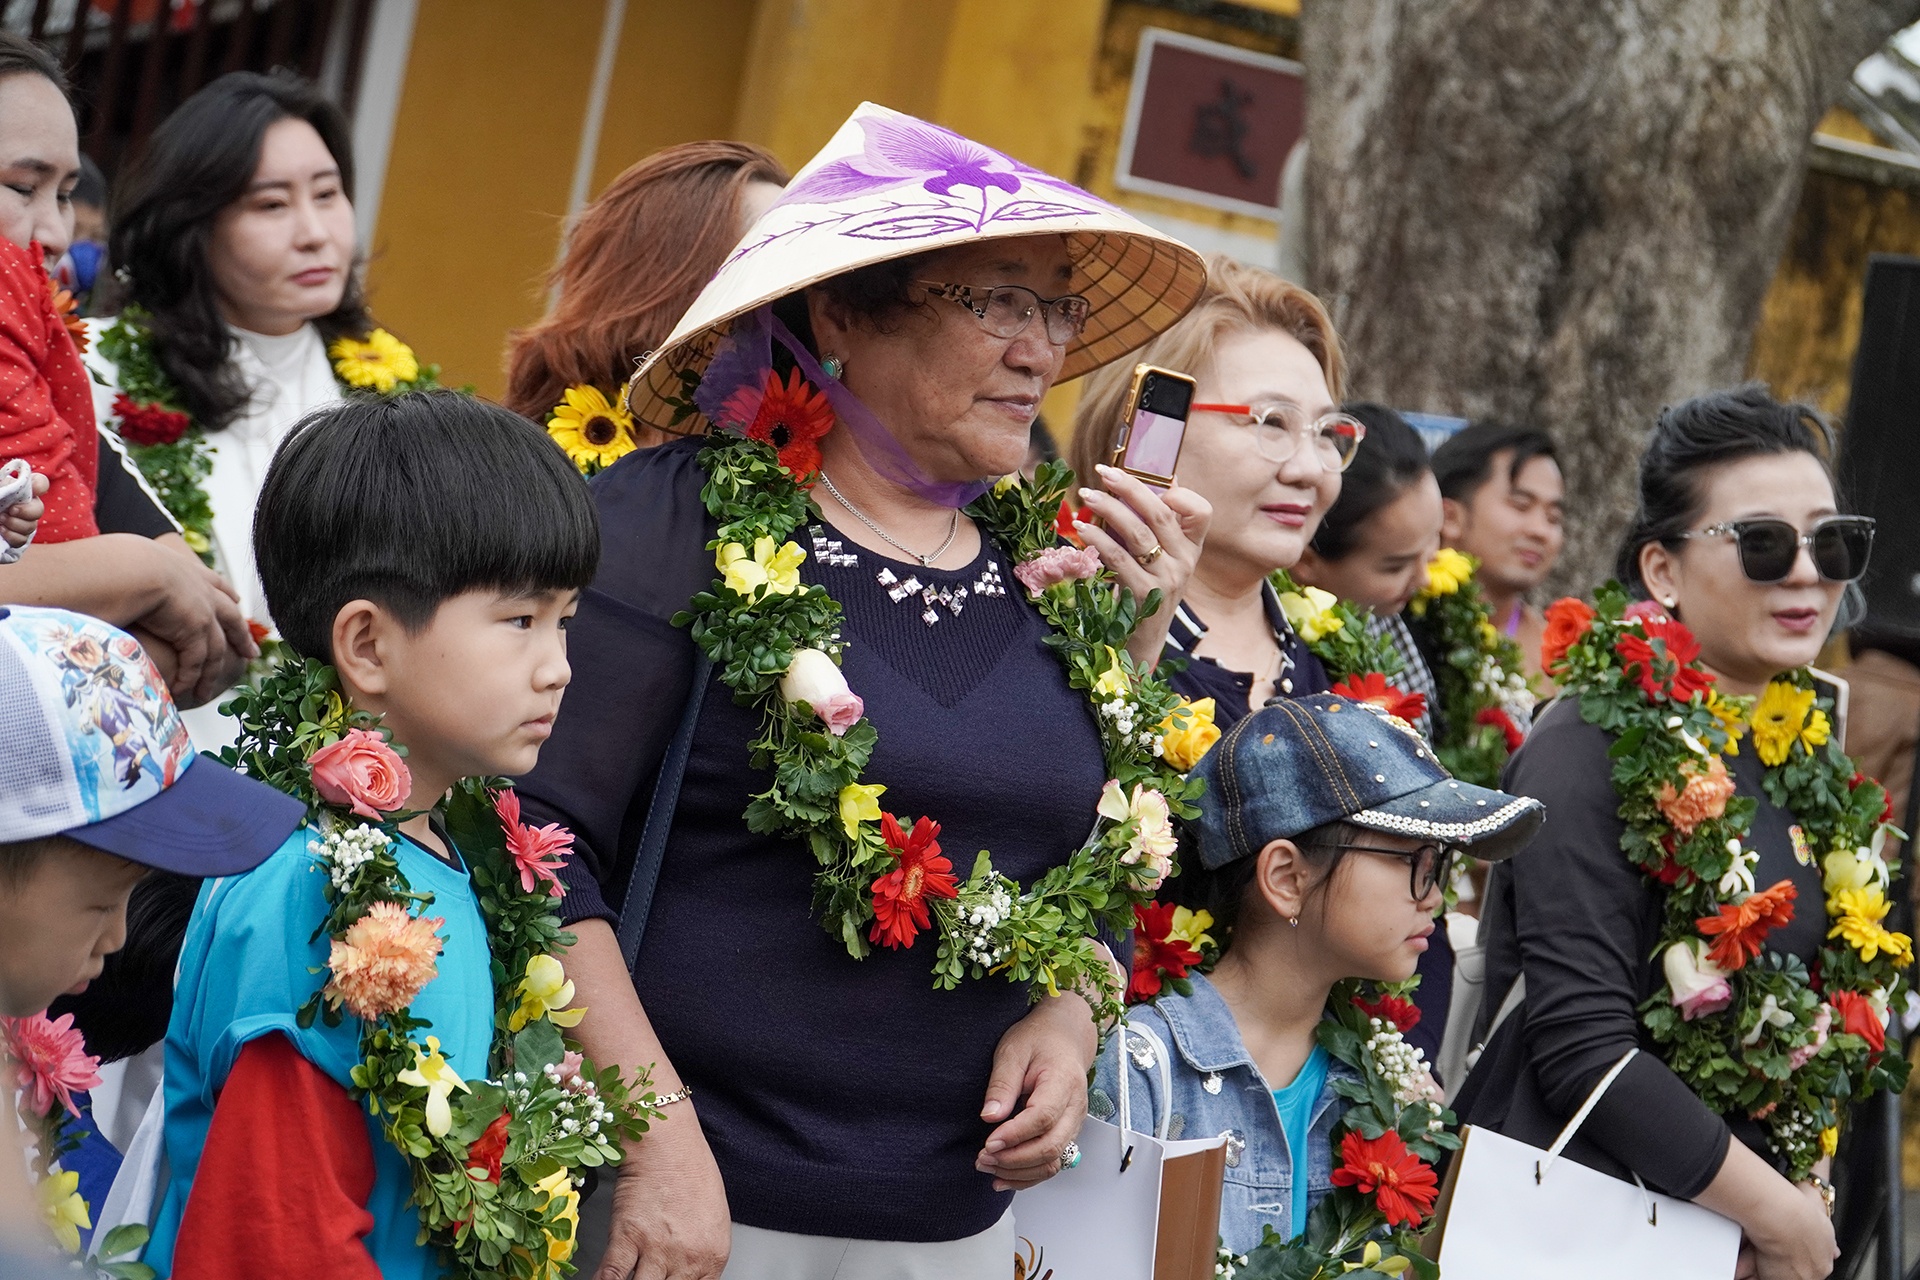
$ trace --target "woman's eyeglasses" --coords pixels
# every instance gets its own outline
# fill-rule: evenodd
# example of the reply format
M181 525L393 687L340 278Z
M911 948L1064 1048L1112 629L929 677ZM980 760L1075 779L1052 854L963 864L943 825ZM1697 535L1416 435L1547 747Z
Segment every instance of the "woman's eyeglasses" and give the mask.
M1360 844L1331 844L1321 846L1330 849L1344 849L1403 859L1410 863L1409 888L1414 902L1423 901L1450 878L1457 851L1451 846L1439 843L1427 843L1410 850Z
M1682 533L1679 537L1732 537L1736 542L1743 572L1750 581L1765 583L1779 582L1791 573L1802 547L1808 548L1819 576L1830 581L1851 582L1866 571L1873 543L1875 519L1863 516L1837 515L1816 520L1811 530L1802 535L1794 525L1784 519L1762 518L1722 522L1699 530Z
M972 312L986 331L1001 339L1014 339L1026 330L1036 313L1044 314L1047 337L1054 345L1065 345L1083 333L1092 306L1085 296L1072 294L1049 299L1024 286L1006 285L983 287L914 280L916 285L940 297L958 302Z
M1296 454L1302 441L1310 441L1318 459L1326 469L1343 471L1351 464L1366 433L1364 424L1347 414L1335 412L1310 420L1298 407L1288 404L1245 405L1193 403L1190 412L1213 412L1235 417L1251 428L1256 447L1263 458L1276 463L1286 462Z

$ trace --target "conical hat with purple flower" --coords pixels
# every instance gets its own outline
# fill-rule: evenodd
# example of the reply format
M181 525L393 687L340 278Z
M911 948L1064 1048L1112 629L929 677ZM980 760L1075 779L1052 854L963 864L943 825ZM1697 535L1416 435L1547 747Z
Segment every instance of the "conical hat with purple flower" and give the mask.
M1067 350L1061 379L1073 378L1125 355L1177 321L1199 298L1207 273L1197 252L1075 186L945 129L871 103L863 103L819 153L795 177L780 200L753 225L659 350L643 361L630 386L630 408L641 422L682 433L704 425L691 407L689 390L736 319L811 284L866 265L985 239L1064 234L1076 269L1071 290L1088 297L1092 308L1084 331Z

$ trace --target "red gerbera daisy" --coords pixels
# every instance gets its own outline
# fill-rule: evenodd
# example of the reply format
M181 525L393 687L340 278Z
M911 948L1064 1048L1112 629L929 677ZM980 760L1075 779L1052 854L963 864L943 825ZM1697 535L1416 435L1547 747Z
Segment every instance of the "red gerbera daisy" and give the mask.
M1509 753L1517 751L1524 742L1524 735L1506 712L1498 707L1486 707L1475 716L1475 723L1481 725L1490 725L1498 728L1501 732Z
M1056 515L1055 524L1055 532L1062 538L1076 547L1084 547L1084 542L1074 525L1075 520L1086 523L1093 522L1093 513L1090 507L1073 507L1067 500L1063 499Z
M1737 970L1760 953L1766 937L1772 928L1783 926L1793 919L1797 889L1791 881L1782 880L1767 889L1750 895L1741 903L1721 905L1717 915L1700 918L1695 922L1701 934L1710 937L1718 936L1707 952L1707 958L1727 972Z
M1422 1011L1413 1003L1400 997L1386 994L1377 1001L1370 1002L1355 996L1353 1004L1370 1018L1379 1018L1396 1026L1403 1034L1412 1030L1421 1021Z
M564 866L563 855L571 849L574 837L568 829L556 823L537 828L520 821L520 805L516 792L509 787L494 793L494 805L503 828L507 850L518 872L523 892L532 894L542 882L548 885L548 896L561 897L567 891L556 873Z
M1641 625L1646 637L1626 633L1615 642L1615 651L1623 661L1624 674L1637 682L1650 703L1663 693L1674 702L1689 702L1695 693L1707 691L1715 679L1708 672L1687 666L1700 655L1700 647L1688 628L1678 621L1664 618L1642 620ZM1670 664L1674 668L1669 683L1663 683L1657 672ZM1653 641L1662 642L1664 656L1654 649Z
M872 885L874 920L869 940L893 948L912 946L918 931L931 923L926 898L956 898L958 882L936 839L941 825L922 815L908 835L893 815L883 813L881 822L883 839L899 860L896 868L879 877Z
M1199 965L1204 957L1184 939L1170 935L1176 904L1155 902L1134 907L1136 923L1132 969L1127 992L1129 1001L1137 1003L1155 998L1161 993L1166 980L1187 978L1191 966Z
M776 373L769 371L765 390L756 414L745 429L747 437L770 444L777 452L781 465L797 480L806 480L819 470L822 462L817 442L834 426L835 416L830 401L795 369L783 385Z
M1357 1132L1348 1132L1341 1141L1340 1154L1342 1165L1331 1173L1333 1185L1354 1187L1362 1193L1373 1195L1377 1206L1389 1226L1417 1226L1431 1211L1438 1194L1437 1178L1432 1168L1409 1151L1398 1133L1389 1129L1378 1138L1369 1140Z
M1352 676L1332 686L1330 691L1335 694L1382 708L1392 715L1409 723L1416 721L1426 712L1426 700L1423 694L1409 693L1387 683L1383 674L1370 672L1363 675Z

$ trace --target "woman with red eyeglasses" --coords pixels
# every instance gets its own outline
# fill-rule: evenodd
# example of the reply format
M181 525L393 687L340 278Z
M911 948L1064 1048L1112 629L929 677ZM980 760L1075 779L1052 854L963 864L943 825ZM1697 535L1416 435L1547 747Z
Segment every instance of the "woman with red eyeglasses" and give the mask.
M1866 571L1874 522L1842 513L1828 465L1825 429L1811 408L1774 401L1759 385L1702 395L1663 412L1640 461L1638 507L1616 570L1636 602L1616 619L1570 600L1552 607L1543 655L1566 694L1543 714L1505 772L1505 788L1543 800L1552 818L1523 857L1492 872L1485 906L1486 988L1477 1037L1486 1047L1454 1104L1463 1121L1547 1146L1613 1065L1634 1054L1566 1150L1568 1157L1734 1218L1746 1235L1737 1276L1799 1280L1828 1276L1836 1252L1828 1171L1848 1098L1898 1083L1898 1045L1887 1036L1888 997L1873 965L1909 952L1911 943L1886 928L1880 791L1841 754L1838 713L1808 672L1834 624L1846 585ZM1732 1092L1699 1071L1701 1061L1725 1059ZM1678 761L1636 791L1645 760ZM1774 1075L1748 1072L1760 1058L1773 1062ZM1670 732L1678 746L1649 747ZM1782 1081L1784 1102L1764 1092Z
M1208 288L1192 311L1128 360L1091 374L1077 412L1071 460L1084 485L1120 488L1135 482L1107 466L1119 431L1122 407L1135 360L1188 373L1198 384L1176 471L1179 484L1212 504L1212 522L1171 625L1163 655L1187 662L1168 682L1188 699L1213 698L1215 723L1223 729L1276 696L1299 696L1328 690L1328 674L1287 619L1269 577L1296 564L1341 490L1341 473L1355 455L1365 427L1338 410L1345 371L1339 341L1324 308L1310 293L1272 274L1215 254L1208 259Z

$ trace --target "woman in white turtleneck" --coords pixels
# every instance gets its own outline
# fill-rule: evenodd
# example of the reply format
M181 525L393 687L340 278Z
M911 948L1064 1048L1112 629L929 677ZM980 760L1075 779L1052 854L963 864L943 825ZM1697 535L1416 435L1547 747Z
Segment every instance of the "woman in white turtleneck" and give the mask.
M269 76L240 72L222 76L181 105L158 129L118 200L111 249L149 348L171 387L170 399L205 431L211 448L211 474L201 483L211 508L210 551L217 569L233 583L249 620L270 628L271 619L254 567L250 532L257 495L274 450L299 418L343 395L327 351L333 338L362 336L372 329L357 286L348 130L337 109L311 85L284 72ZM93 343L87 360L103 383L94 389L100 420L137 444L139 431L125 419L124 383L109 341ZM211 750L232 741L233 724L210 708L186 718L198 746ZM178 497L162 493L177 518L185 508Z

